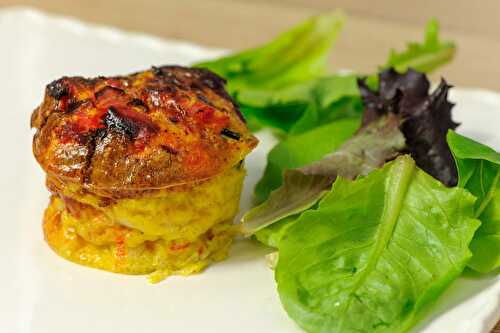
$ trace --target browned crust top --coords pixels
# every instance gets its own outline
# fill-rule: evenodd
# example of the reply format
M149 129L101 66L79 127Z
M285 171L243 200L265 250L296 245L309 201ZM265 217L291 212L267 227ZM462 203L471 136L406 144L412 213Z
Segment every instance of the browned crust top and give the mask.
M135 190L160 188L209 178L226 170L238 163L256 146L257 140L249 131L237 106L224 89L224 80L206 69L164 66L126 76L89 78L76 77L64 77L47 85L45 97L41 105L32 113L31 126L37 129L33 141L33 151L36 159L47 173L60 179L80 184L87 189Z

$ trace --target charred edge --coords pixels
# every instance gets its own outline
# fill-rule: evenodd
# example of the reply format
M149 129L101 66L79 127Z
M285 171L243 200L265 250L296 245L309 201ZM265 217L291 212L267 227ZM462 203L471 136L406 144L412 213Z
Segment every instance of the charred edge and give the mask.
M198 91L202 91L203 89L203 87L196 81L194 81L190 83L189 86L190 89Z
M207 69L201 68L196 69L199 75L199 78L202 84L208 87L214 91L222 97L228 98L229 96L225 89L226 80L214 73Z
M72 101L68 103L66 110L67 113L71 113L78 109L78 108L84 104L89 103L90 101L89 99L86 99L82 100Z
M116 87L110 86L105 86L105 87L96 92L94 95L96 99L99 99L106 91L111 90L122 95L126 93L121 89Z
M162 67L160 67L152 66L151 68L151 72L156 76L162 76L163 74Z
M203 90L203 88L207 87L212 90L218 95L232 104L237 115L242 122L246 124L246 120L241 112L237 103L225 89L226 80L213 72L205 68L191 68L175 65L164 65L166 66L157 67L153 66L152 70L155 75L163 77L166 82L178 87L182 87L182 82L179 81L176 76L176 72L190 73L193 81L189 83L185 82L187 86L194 90Z
M206 68L193 68L195 69L191 69L196 72L199 76L202 82L203 82L209 86L210 88L215 89L223 88L227 81L223 78L210 70Z
M162 75L172 76L173 75L173 71L178 71L191 72L195 70L195 69L183 66L177 65L163 65L159 67L153 66L152 67L152 71L160 71Z
M162 87L159 91L170 94L173 94L177 92L177 88L174 86L164 86L166 87Z
M211 102L209 101L207 97L202 94L198 93L197 95L196 93L197 98L203 102L204 103L210 106L213 106Z
M132 121L127 119L120 116L117 110L113 107L109 107L104 120L105 124L107 128L113 128L119 132L125 134L130 140L138 136L139 130L139 126Z
M47 85L46 90L47 88L47 94L57 100L59 100L64 97L69 95L69 88L64 81L65 77L57 80L53 81Z
M167 83L172 84L178 87L182 88L183 84L182 83L177 76L177 72L182 71L186 73L191 71L190 69L185 67L172 65L168 65L159 67L152 66L151 70L154 75L162 80Z
M178 151L172 147L171 147L167 145L161 145L160 147L167 152L173 155L177 155L178 153Z
M88 146L89 151L86 158L86 162L84 170L84 174L83 183L88 185L91 181L92 165L93 156L95 155L96 149L98 142L102 140L107 134L107 130L103 128L98 128L89 134L87 148Z
M134 98L128 102L127 105L130 106L136 106L141 107L147 110L149 109L147 105L140 99L136 98Z
M220 133L222 135L235 140L239 140L241 136L240 135L239 133L235 132L232 131L224 127Z
M245 119L239 108L239 106L234 98L226 91L225 86L227 82L225 79L219 76L213 72L205 68L197 68L193 70L195 70L198 72L201 82L206 86L213 90L216 94L230 102L233 106L236 113L242 122L246 123Z

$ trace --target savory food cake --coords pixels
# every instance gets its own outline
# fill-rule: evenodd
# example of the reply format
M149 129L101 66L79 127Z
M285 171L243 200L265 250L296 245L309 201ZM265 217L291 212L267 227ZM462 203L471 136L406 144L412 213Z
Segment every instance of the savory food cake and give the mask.
M32 114L31 124L36 130L33 141L34 156L47 174L46 183L52 195L44 217L44 231L47 242L56 253L76 263L110 271L128 274L142 274L153 273L152 280L158 280L171 274L190 274L200 271L211 262L221 260L226 256L233 237L232 221L238 210L240 194L245 173L243 159L257 145L257 140L249 131L237 106L225 90L223 79L206 69L175 66L164 66L126 76L93 78L65 77L48 84L43 102Z

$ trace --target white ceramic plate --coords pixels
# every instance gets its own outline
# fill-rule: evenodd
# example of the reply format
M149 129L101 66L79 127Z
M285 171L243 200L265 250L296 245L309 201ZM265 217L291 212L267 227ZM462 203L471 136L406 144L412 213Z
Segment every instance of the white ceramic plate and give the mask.
M63 75L80 75L89 76L128 73L155 65L171 63L184 64L221 54L220 50L207 49L185 43L161 40L143 35L123 33L112 29L87 25L67 19L49 16L27 9L0 10L0 98L2 105L0 138L2 162L0 166L0 206L2 214L0 244L0 332L11 333L114 332L127 333L160 331L165 332L244 333L249 332L296 333L301 331L287 316L279 303L272 271L266 267L264 255L269 251L250 241L237 241L228 260L211 267L202 274L190 277L172 277L157 285L148 284L146 278L112 274L76 265L58 257L44 243L41 228L41 217L48 200L43 174L31 155L30 111L41 101L45 84ZM415 332L438 333L448 332L459 333L487 332L499 317L500 279L492 275L480 278L460 278L443 296L430 316ZM500 150L500 95L486 91L454 89L451 98L457 102L455 117L463 123L462 132ZM251 191L265 164L265 156L273 142L269 135L262 134L260 147L247 158L249 173L242 201L242 209L248 208Z

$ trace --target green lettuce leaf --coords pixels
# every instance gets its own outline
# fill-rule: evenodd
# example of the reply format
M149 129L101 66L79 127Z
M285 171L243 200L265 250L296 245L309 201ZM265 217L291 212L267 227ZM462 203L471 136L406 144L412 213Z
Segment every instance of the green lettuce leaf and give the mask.
M256 130L268 127L277 130L280 135L286 134L294 124L299 120L309 104L311 92L321 81L315 81L326 74L328 55L343 25L344 18L341 13L330 13L311 18L290 30L282 34L268 44L214 60L195 64L195 66L207 68L222 76L228 81L227 89L240 106L252 130Z
M278 248L282 237L286 234L287 230L297 221L300 215L299 214L295 215L289 216L273 224L256 232L254 235L257 240L267 246L275 248Z
M210 69L227 80L230 93L240 96L241 93L245 94L254 89L261 92L267 89L282 88L313 79L325 74L329 51L343 25L344 19L343 15L339 13L329 13L311 18L290 30L282 34L268 44L214 60L196 64L196 66ZM244 98L241 102L248 102Z
M481 220L482 224L476 233L471 244L471 248L473 256L467 266L477 271L485 273L500 267L500 153L496 152L492 149L475 141L451 131L448 134L448 142L457 164L459 175L459 181L458 186L463 187L470 191L477 199L475 206L475 215Z
M264 201L269 195L271 191L277 188L282 184L283 174L284 170L289 169L298 168L320 159L337 148L345 141L353 135L360 125L360 119L342 119L320 127L299 135L291 135L277 144L269 153L267 157L268 161L262 178L257 184L255 190L255 199L258 203Z
M285 137L290 130L302 115L307 106L305 103L290 103L286 104L282 104L270 105L266 107L255 107L241 104L240 109L246 120L250 130L254 132L264 128L272 128L277 137Z
M241 104L241 110L252 130L268 127L275 129L277 133L283 136L287 134L294 135L299 134L342 118L359 118L363 109L356 76L352 75L334 75L311 81L280 91L276 90L267 98L262 95L260 101L257 97L252 107L247 104Z
M358 117L362 114L363 108L357 83L357 76L353 75L334 75L316 80L315 85L311 87L310 92L309 101L300 118L294 123L289 132L291 134L299 134L307 131L324 124L329 123L338 119L350 117Z
M441 41L439 38L439 23L435 20L430 20L427 26L423 43L411 42L407 44L407 49L401 52L391 50L388 61L381 69L394 67L399 72L404 72L411 68L417 71L428 73L449 62L453 59L456 49L455 43L448 41Z
M290 227L280 241L276 277L280 297L286 312L305 330L312 333L355 332L386 333L407 331L428 311L430 306L462 271L471 256L468 246L480 222L474 218L474 197L463 188L447 188L434 178L417 168L410 156L402 156L364 177L353 181L337 178L331 191L321 201L318 209L304 212L297 222Z

